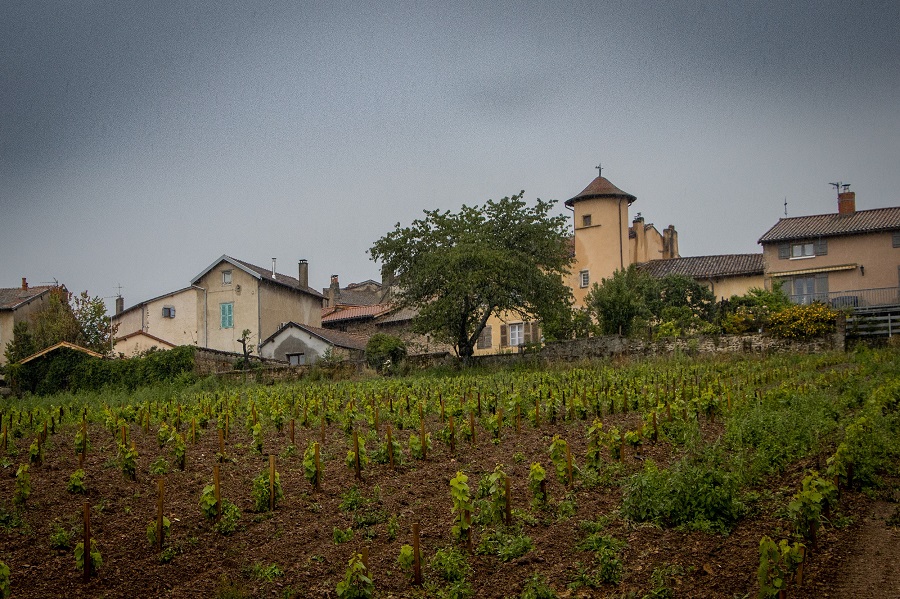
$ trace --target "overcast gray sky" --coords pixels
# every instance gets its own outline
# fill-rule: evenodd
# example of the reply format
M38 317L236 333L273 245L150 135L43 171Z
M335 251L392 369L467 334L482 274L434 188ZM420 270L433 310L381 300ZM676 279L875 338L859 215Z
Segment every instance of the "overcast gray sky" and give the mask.
M309 259L311 285L323 288L333 272L345 283L379 277L365 250L396 223L408 224L426 208L454 209L525 190L527 198L567 200L588 185L602 161L605 176L638 199L632 207L658 226L676 225L682 255L754 252L757 238L783 215L785 197L791 217L837 210L831 180L851 183L860 209L900 205L900 3L893 1L825 2L746 1L574 2L170 2L4 0L0 5L0 286L53 281L111 299L120 284L128 305L184 286L222 253L266 266L277 256L281 273L294 274L298 258Z

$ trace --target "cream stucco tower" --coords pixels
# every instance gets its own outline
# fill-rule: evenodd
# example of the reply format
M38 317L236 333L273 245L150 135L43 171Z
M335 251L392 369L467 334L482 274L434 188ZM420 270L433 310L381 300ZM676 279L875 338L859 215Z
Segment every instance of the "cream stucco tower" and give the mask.
M610 276L617 270L628 268L632 261L629 243L629 207L636 197L621 190L604 177L598 176L579 194L565 202L566 206L574 211L574 240L575 256L570 283L577 306L583 306L585 297L593 283Z

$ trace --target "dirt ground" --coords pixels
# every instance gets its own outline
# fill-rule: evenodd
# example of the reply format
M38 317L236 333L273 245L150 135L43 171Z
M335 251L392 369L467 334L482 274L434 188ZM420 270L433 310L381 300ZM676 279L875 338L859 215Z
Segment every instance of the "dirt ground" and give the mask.
M812 461L801 463L766 484L766 495L728 536L672 530L630 523L614 515L622 499L622 487L613 483L574 490L575 514L565 519L550 511L532 511L527 483L529 464L539 460L547 470L549 493L556 502L567 492L553 474L546 451L554 433L568 440L577 463L585 459L585 420L506 430L500 444L491 443L485 431L479 430L477 446L460 440L455 453L435 439L427 461L409 460L396 470L372 463L358 482L344 463L349 441L337 427L328 429L323 449L325 472L322 491L316 493L303 476L302 453L309 440L319 438L319 429L296 429L297 455L276 459L285 496L273 514L251 511L250 482L268 466L268 457L249 450L251 440L244 430L234 430L225 450L234 460L221 464L223 496L237 504L243 513L238 530L228 537L215 532L202 515L197 503L204 486L211 483L219 443L213 427L203 432L195 446L188 441L186 470L166 473L164 509L173 526L166 545L174 548L174 558L164 565L146 539L146 528L156 515L158 477L149 475L150 462L162 455L171 461L171 452L159 449L153 429L148 435L134 425L129 433L140 454L137 481L126 480L117 466L113 436L99 425L90 427L91 448L85 464L87 493L84 497L65 490L70 475L78 466L71 425L51 437L43 465L30 467L32 491L18 524L11 521L16 466L26 460L30 439L16 439L19 454L0 469L0 501L6 521L0 529L0 559L11 568L13 597L200 597L229 596L276 597L332 597L352 554L366 547L378 597L421 597L425 592L414 588L396 563L401 545L411 543L411 524L420 523L423 556L427 559L439 548L451 546L452 517L448 480L463 470L474 493L480 478L502 463L511 479L513 507L536 517L522 527L535 547L521 558L503 563L493 556L471 555L473 597L489 599L518 596L531 573L540 572L562 597L642 597L653 589L651 575L656 568L675 565L678 571L669 582L675 597L755 597L759 539L764 535L785 539L791 532L780 512ZM838 512L843 527L825 526L808 558L802 588L791 588L790 597L900 597L900 553L896 493L876 500L845 489ZM580 564L591 566L595 556L575 547L585 534L578 522L613 515L605 533L627 542L621 556L625 570L621 584L568 590ZM84 501L91 505L91 531L102 553L103 564L96 577L85 583L75 567L72 549L51 549L51 535L59 528L72 533L72 545L80 540ZM355 484L378 521L367 530L358 527L350 541L338 544L333 541L333 529L353 527L355 512L340 510L341 499ZM673 457L671 445L647 445L643 456L666 465ZM263 452L282 453L289 443L286 431L266 437ZM635 429L638 416L617 414L605 421ZM644 463L628 452L622 476L640 470ZM268 581L259 575L260 568L276 563L283 574ZM712 439L722 431L720 423L703 423L704 435ZM390 538L388 526L393 515L400 526L396 538ZM405 448L410 431L393 431Z

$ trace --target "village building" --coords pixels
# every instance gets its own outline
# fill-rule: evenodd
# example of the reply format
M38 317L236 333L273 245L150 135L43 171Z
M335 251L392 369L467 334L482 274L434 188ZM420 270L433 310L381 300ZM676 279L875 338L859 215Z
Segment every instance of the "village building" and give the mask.
M271 358L287 362L291 365L312 365L328 355L337 360L364 360L367 338L349 333L301 324L293 322L283 323L279 329L260 344L259 355L264 358Z
M297 278L277 272L275 259L271 270L223 255L192 279L190 286L143 302L121 312L122 302L117 301L117 314L113 316L113 324L120 324L115 352L127 355L152 347L155 339L173 346L191 344L206 348L236 353L242 352L241 339L245 330L250 330L249 341L253 346L274 333L286 322L294 322L315 327L320 327L323 295L308 285L308 262L299 260ZM164 349L163 344L157 344L158 349Z
M64 286L56 285L47 285L31 286L23 276L20 287L10 288L0 288L0 366L6 364L5 350L8 343L13 342L15 325L20 322L29 322L31 318L45 307L51 293L63 293L67 298L68 294Z
M878 306L900 305L900 207L857 210L855 192L849 191L847 186L838 186L838 212L807 216L783 218L761 236L759 242L763 247L766 286L770 288L776 280L795 303L825 302L835 307L864 308Z
M112 318L113 325L117 326L113 352L130 357L153 348L166 349L182 345L201 345L201 331L199 314L204 310L202 304L203 296L199 288L190 286L146 300L124 310L124 298L116 297L116 311Z
M718 301L730 299L733 295L744 295L750 288L764 288L764 262L762 253L738 254L699 256L652 260L642 263L637 267L656 278L662 278L669 275L681 275L689 277L708 288L716 297Z

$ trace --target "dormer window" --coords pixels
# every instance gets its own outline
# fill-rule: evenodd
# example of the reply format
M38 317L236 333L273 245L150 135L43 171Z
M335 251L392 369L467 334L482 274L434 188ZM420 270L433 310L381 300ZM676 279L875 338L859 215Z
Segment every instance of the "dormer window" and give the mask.
M231 285L232 283L232 270L224 270L226 271L222 271L222 281L223 285Z

